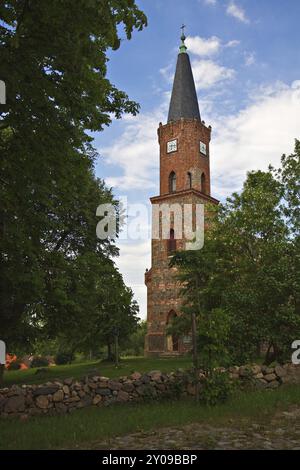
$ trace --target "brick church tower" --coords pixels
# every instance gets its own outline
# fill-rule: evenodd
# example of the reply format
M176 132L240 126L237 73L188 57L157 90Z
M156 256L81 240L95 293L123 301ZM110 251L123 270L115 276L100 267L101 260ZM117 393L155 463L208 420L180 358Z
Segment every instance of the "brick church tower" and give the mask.
M160 148L160 195L150 198L153 211L155 205L192 204L192 212L196 210L196 204L219 203L210 194L210 152L211 126L207 127L201 119L192 70L183 34L181 38L182 42L178 57L168 117L168 121L166 125L159 124L158 135L158 140ZM150 356L179 355L184 353L191 349L191 336L178 337L167 334L167 328L174 317L180 315L181 299L179 295L180 284L176 278L176 268L169 268L170 258L175 250L185 250L187 240L183 236L177 237L171 215L169 239L152 239L152 268L145 273L145 283L147 287L147 332L145 344L145 355ZM159 222L162 226L162 214Z

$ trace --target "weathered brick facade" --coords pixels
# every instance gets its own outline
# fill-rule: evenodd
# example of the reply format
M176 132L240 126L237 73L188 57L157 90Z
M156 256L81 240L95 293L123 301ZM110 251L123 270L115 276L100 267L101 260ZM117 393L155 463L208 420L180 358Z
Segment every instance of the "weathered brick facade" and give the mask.
M182 207L186 204L192 204L194 213L197 204L218 203L210 194L209 147L211 128L207 128L204 123L197 120L182 119L159 127L158 134L160 149L160 195L155 197L151 198L152 205L161 204L178 204ZM176 269L169 267L171 253L169 251L169 240L163 239L152 239L152 268L146 272L145 281L147 288L147 316L148 330L146 339L145 352L148 355L181 354L190 349L190 337L177 338L167 337L166 332L167 325L174 315L180 315L181 299L179 295L180 285L176 278ZM169 182L169 176L173 171L176 175L176 191L170 193ZM167 153L167 143L177 138L177 151ZM184 250L186 243L185 238L176 239L176 250ZM206 144L207 155L205 156L200 153L200 141ZM174 227L171 217L170 230ZM192 179L187 178L188 173L192 174Z
M184 36L178 59L169 113L168 123L164 126L160 123L158 131L158 140L160 148L160 195L151 198L153 214L157 212L157 205L165 204L169 205L178 204L182 209L186 203L192 205L193 226L195 230L195 222L196 204L219 203L210 194L210 152L211 126L207 127L201 119L193 77L189 59L184 43ZM159 237L152 238L152 267L145 275L145 283L147 287L147 332L145 344L145 355L171 355L182 354L191 349L191 337L187 336L178 338L167 335L167 327L174 317L180 315L181 305L182 300L179 295L180 285L176 277L176 269L169 266L170 259L174 250L185 250L187 241L185 233L179 233L179 225L174 223L174 219L172 209L168 235L168 239L162 235L162 224L163 210L160 214L159 223ZM182 226L185 223L183 215Z

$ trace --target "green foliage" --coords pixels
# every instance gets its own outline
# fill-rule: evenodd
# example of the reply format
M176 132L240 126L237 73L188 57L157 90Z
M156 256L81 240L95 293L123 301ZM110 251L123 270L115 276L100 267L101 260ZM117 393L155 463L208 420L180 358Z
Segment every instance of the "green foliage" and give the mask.
M121 351L123 355L128 356L143 356L144 352L145 337L147 332L147 321L140 321L137 326L135 331L129 336Z
M0 109L0 149L1 157L0 180L0 206L1 326L1 335L11 350L21 347L30 350L37 338L49 340L61 335L76 348L80 342L86 343L94 327L91 317L96 312L106 322L104 311L109 299L117 298L115 312L106 313L119 326L121 335L127 319L136 308L131 301L132 296L122 282L112 260L118 253L113 239L97 240L95 232L97 221L95 214L99 204L112 202L118 211L118 203L102 180L94 177L94 169L97 153L92 146L91 132L98 131L109 125L113 116L119 118L124 113L137 114L139 106L113 85L107 78L107 51L118 49L123 29L128 40L135 29L140 30L146 25L146 19L133 0L101 0L83 1L11 0L0 4L1 79L5 81L8 93L7 104ZM106 271L119 280L119 292L115 292L116 285L109 282Z
M63 365L72 363L72 360L73 362L75 356L74 355L72 352L66 352L60 351L55 357L55 364L58 365Z
M267 346L266 364L275 360L283 361L291 357L291 342L300 335L300 236L299 229L300 199L300 143L296 140L295 155L283 156L281 168L276 170L271 168L266 172L258 171L249 173L240 194L234 193L225 204L209 210L212 215L206 235L203 249L199 251L179 253L173 258L173 264L179 267L179 278L185 283L182 292L185 305L185 314L188 319L191 312L196 312L198 325L200 358L205 366L208 357L211 353L212 364L226 365L229 356L234 364L238 364L253 361L259 353L261 345Z
M225 373L215 372L207 377L203 378L201 382L200 399L200 403L210 406L215 406L218 404L226 402L233 392L233 386L228 376L229 375Z
M220 365L224 366L230 364L230 359L226 345L227 343L230 330L230 318L227 312L219 308L220 309L213 309L209 312L206 312L198 316L198 346L200 353L200 367L206 371L210 372L216 367Z
M49 362L47 358L41 356L37 357L39 356L35 357L34 358L31 363L31 368L36 368L45 367L49 366Z

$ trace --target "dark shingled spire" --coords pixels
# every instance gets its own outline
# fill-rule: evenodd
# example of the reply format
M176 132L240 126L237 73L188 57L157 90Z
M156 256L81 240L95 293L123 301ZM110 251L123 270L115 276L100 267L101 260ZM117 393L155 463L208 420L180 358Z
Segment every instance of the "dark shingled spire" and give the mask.
M194 118L201 120L198 102L194 80L189 57L186 51L186 47L184 43L185 38L184 33L181 38L182 42L179 53L177 63L171 99L168 117L168 122L180 120L182 118Z

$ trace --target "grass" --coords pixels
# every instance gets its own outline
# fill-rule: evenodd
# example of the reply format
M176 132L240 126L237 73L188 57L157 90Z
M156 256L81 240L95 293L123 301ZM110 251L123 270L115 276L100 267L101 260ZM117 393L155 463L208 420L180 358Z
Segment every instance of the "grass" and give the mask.
M82 363L76 363L68 365L49 367L45 369L48 371L41 375L36 375L36 368L20 371L9 371L4 374L4 386L10 386L14 384L36 384L43 383L57 379L63 379L68 377L72 377L78 379L82 378L86 375L93 373L111 378L122 376L129 375L134 371L144 372L148 372L152 370L160 370L163 372L168 372L180 368L186 368L191 366L191 357L186 357L158 359L139 357L123 358L118 369L112 363L90 361Z
M177 426L197 422L215 425L245 424L250 421L263 422L268 422L269 416L294 404L300 404L300 387L293 385L281 387L273 391L264 391L240 392L230 399L227 403L211 408L199 405L190 400L182 400L173 402L153 403L133 405L117 405L107 408L89 408L77 411L70 415L49 417L37 417L24 422L16 420L6 420L0 421L0 449L44 449L67 448L97 448L97 441L140 431L156 430L161 427L168 426Z

